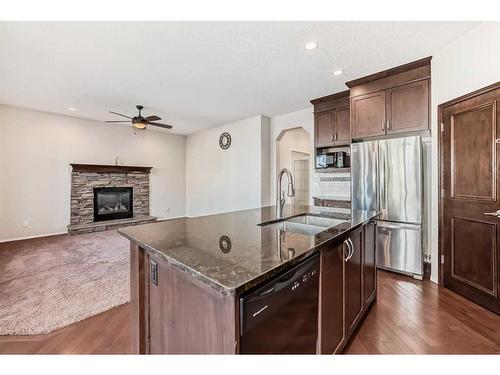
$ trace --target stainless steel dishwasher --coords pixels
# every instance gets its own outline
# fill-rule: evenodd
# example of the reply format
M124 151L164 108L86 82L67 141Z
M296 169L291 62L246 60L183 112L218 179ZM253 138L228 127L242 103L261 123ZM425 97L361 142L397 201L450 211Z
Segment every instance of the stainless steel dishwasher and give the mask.
M314 255L268 282L240 298L240 352L244 354L316 354L318 320L319 267L320 267L319 255Z

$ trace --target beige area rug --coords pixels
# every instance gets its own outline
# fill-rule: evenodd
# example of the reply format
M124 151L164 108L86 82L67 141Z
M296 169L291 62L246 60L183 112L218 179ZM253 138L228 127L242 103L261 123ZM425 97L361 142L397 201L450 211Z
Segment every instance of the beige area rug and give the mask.
M129 282L129 242L114 230L104 232L70 236L59 236L0 245L0 335L22 335L45 334L123 304L130 300Z

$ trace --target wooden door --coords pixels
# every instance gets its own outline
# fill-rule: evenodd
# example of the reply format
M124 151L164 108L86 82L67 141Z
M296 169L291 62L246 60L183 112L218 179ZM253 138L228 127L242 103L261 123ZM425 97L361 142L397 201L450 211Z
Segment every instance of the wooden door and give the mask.
M444 107L441 116L443 127L441 146L442 166L442 223L441 244L444 257L444 286L500 314L499 285L499 245L500 241L499 232L500 217L485 215L500 210L498 178L499 166L498 142L500 136L498 120L499 116L500 86Z
M361 228L352 233L350 237L353 247L353 252L352 254L345 263L345 314L346 336L349 337L356 327L362 315L363 302L362 291L362 262L363 228Z
M363 266L363 299L364 307L366 309L375 296L376 288L376 225L374 221L365 226L364 241Z
M395 87L387 90L387 133L391 134L428 129L429 125L430 102L429 85L429 80L422 80Z
M350 123L350 106L348 105L346 106L337 108L334 112L335 126L335 144L351 144Z
M329 110L315 114L315 130L316 138L315 142L317 146L326 146L334 144L334 135L335 131L334 126L334 119L333 110Z
M381 135L385 134L386 117L385 90L376 92L351 98L351 125L353 134L352 138L362 138Z
M346 244L341 244L334 247L322 250L321 255L320 290L320 314L319 318L320 332L320 354L330 354L338 352L345 343L344 310L344 258L347 253Z

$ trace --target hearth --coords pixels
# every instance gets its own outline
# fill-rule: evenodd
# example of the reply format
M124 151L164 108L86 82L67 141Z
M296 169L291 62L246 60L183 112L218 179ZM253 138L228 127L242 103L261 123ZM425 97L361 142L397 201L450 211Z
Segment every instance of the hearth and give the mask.
M118 219L131 218L133 217L133 187L100 187L98 188L94 188L94 222Z

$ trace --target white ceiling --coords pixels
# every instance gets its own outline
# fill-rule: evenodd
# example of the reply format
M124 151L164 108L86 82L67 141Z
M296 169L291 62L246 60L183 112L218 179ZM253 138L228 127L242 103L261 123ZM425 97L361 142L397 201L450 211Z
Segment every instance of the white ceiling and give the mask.
M0 103L97 120L118 119L106 112L110 110L133 115L137 103L145 106L144 115L157 114L174 126L173 133L186 134L257 114L276 115L309 107L309 99L347 89L343 82L431 55L478 23L471 22L100 22L0 22ZM318 49L310 51L303 49L307 41L318 41ZM331 73L340 68L346 73L335 78ZM67 107L75 107L78 111L70 112Z

